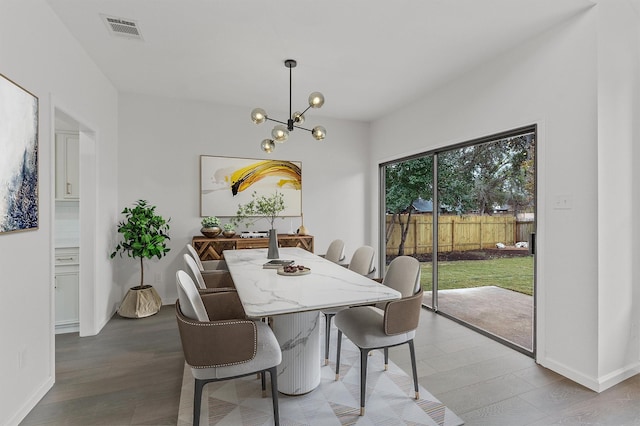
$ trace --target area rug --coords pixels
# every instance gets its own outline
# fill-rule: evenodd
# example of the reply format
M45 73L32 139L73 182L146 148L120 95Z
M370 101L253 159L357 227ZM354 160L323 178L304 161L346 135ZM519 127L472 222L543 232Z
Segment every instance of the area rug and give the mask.
M347 338L343 338L341 361L341 376L339 381L335 381L335 354L337 330L333 329L332 334L330 365L321 367L321 381L319 387L305 395L293 397L279 394L280 425L411 425L450 426L463 425L463 421L420 385L420 400L414 400L413 379L390 361L388 370L384 372L384 359L381 351L373 351L368 361L366 416L359 417L360 384L359 351ZM260 380L255 376L207 384L203 393L200 424L222 426L257 425L273 425L272 400L267 376L267 397L261 398ZM177 425L192 425L194 380L189 367L185 365Z

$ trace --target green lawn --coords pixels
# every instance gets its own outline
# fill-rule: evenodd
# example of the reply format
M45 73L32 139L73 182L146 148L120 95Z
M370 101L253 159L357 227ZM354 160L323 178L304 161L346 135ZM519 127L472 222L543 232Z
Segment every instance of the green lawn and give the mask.
M501 258L485 260L468 260L445 262L440 262L438 266L439 281L439 289L453 289L486 286L496 286L530 295L533 295L533 255L524 257ZM425 291L431 290L432 282L432 266L431 262L421 263L421 283Z

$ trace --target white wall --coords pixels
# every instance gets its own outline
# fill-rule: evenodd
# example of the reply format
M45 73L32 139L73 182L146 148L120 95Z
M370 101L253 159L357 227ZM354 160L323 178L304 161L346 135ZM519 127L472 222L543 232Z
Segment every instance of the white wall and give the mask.
M99 166L97 171L99 215L98 236L94 242L99 254L95 263L98 270L96 324L104 323L114 310L106 294L112 283L112 265L105 256L108 235L104 223L111 224L118 212L115 202L116 184L111 178L115 173L117 126L117 93L77 44L50 9L46 2L41 0L5 0L0 3L0 72L39 97L40 114L39 131L39 230L0 235L0 269L1 273L0 298L0 335L3 341L0 350L0 424L6 425L17 424L54 383L53 302L53 182L53 104L63 106L67 112L77 114L97 132Z
M605 388L620 378L625 378L640 371L639 313L640 299L640 284L637 267L639 258L637 248L638 227L636 223L640 193L637 188L638 178L638 128L640 108L640 20L638 12L629 1L601 0L598 5L598 140L598 173L599 307L599 366L600 387Z
M640 195L634 188L638 173L633 166L639 155L631 140L638 137L638 17L629 2L605 1L510 52L492 60L461 78L427 96L421 101L375 123L372 128L375 163L464 141L529 124L538 124L538 195L537 266L538 362L596 391L601 391L638 372L639 351L638 330L639 293L637 251L631 244L638 231L632 219ZM573 201L571 210L554 209L554 199L566 195Z
M598 210L597 77L596 20L593 11L588 11L472 71L464 77L428 95L426 99L373 124L373 158L379 162L409 153L424 151L531 124L538 124L538 239L537 243L538 361L583 384L594 386L598 380L598 267ZM570 195L573 205L571 210L553 209L553 200L559 195Z
M630 156L633 166L631 169L631 191L632 199L630 208L632 212L640 212L640 167L634 166L640 164L640 145L637 140L640 140L640 120L637 119L640 106L640 82L637 81L640 76L638 68L640 60L636 57L635 70L634 74L635 82L631 87L635 96L632 101L633 109L635 112L631 134L634 142L630 147ZM638 325L640 314L640 309L636 308L640 305L640 245L636 243L632 245L630 249L632 266L631 269L632 278L630 283L632 288L631 295L634 301L635 321L633 326L636 337L640 328ZM629 232L631 241L635 242L640 241L640 226L637 221L633 221ZM635 0L632 2L635 6L636 12L636 18L640 13L640 0ZM636 47L635 51L636 55L640 54L640 49ZM635 27L636 31L640 27L636 23ZM628 296L628 292L623 295Z
M150 97L133 94L121 94L119 106L120 127L118 163L119 204L122 208L142 198L157 206L156 212L171 219L170 240L168 257L159 260L145 261L145 282L154 285L165 303L172 303L176 300L175 271L183 266L182 256L185 252L185 246L194 235L200 235L199 167L200 155L291 160L302 161L304 225L315 238L315 253L324 253L333 238L344 238L348 257L360 245L369 242L368 223L363 217L371 217L366 210L369 204L365 190L367 166L366 151L367 126L361 123L327 119L313 114L307 117L308 122L322 124L327 128L328 137L319 143L306 132L295 130L285 144L281 145L269 156L260 150L260 141L269 136L272 125L255 126L249 119L250 109ZM139 282L139 266L128 258L118 259L118 279L122 292ZM277 228L282 232L289 232L291 219L276 220ZM301 220L294 218L292 222L294 231L299 227ZM287 115L273 112L275 117Z

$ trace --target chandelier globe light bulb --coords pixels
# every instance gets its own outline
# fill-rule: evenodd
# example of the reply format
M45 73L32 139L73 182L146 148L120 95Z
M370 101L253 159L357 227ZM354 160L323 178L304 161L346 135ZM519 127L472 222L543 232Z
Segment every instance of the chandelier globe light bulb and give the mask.
M289 131L286 126L282 125L276 125L273 129L271 133L272 136L275 142L281 143L286 141L287 140L289 135Z
M264 122L267 118L267 115L265 110L261 108L256 108L251 111L251 119L254 124L260 124Z
M297 111L293 113L292 118L295 124L303 124L305 120L305 119L304 115L301 112Z
M312 135L315 139L319 141L325 139L326 135L326 129L322 126L315 126L312 130Z
M264 139L261 143L261 149L266 153L272 153L275 148L275 144L273 140L269 139Z
M323 94L319 92L314 92L309 95L309 106L312 108L318 108L322 107L325 101L325 99Z

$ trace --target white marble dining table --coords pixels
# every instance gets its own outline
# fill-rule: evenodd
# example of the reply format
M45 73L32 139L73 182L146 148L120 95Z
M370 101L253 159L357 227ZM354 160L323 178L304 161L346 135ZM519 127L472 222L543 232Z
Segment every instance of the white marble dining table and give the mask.
M272 316L274 333L282 349L283 360L278 369L278 387L280 392L290 395L303 395L315 389L320 384L321 362L320 310L328 308L363 305L400 298L400 293L375 281L300 248L279 248L280 259L293 260L296 265L302 265L310 269L310 274L291 276L277 274L277 269L266 269L262 267L267 261L267 249L224 250L224 256L247 317L258 319Z

